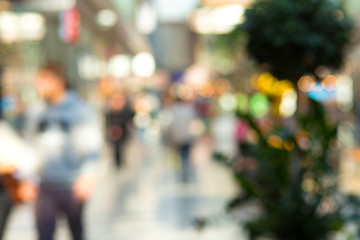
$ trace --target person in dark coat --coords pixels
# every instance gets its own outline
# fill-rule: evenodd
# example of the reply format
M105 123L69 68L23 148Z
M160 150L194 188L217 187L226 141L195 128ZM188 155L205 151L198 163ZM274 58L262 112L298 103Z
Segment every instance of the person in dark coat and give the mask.
M109 108L105 115L106 121L107 138L111 145L113 153L113 157L116 167L119 169L123 162L123 152L124 146L128 138L129 132L129 125L134 115L128 99L121 93L116 93L111 96L109 103Z

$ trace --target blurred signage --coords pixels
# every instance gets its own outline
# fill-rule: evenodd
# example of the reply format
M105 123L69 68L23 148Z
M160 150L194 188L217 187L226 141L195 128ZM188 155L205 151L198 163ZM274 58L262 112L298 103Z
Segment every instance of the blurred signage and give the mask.
M76 0L12 0L13 4L17 4L21 7L30 11L44 11L49 12L47 11L53 12L53 11L57 12L62 11L69 9L70 9L75 6L76 2Z
M61 39L66 43L73 44L71 43L76 43L79 37L80 33L80 14L77 8L72 8L72 9L64 11L60 14L60 27L59 31Z

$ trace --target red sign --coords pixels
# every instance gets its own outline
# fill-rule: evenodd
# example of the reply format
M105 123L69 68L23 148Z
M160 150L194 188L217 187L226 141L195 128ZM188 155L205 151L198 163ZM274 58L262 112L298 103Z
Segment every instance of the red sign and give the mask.
M70 44L75 43L76 43L79 38L80 32L80 14L77 8L73 8L65 11L60 14L60 36L63 41Z

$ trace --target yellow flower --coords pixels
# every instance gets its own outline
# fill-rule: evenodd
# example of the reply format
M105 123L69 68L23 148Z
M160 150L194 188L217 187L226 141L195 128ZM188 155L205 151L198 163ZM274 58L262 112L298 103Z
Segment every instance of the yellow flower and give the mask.
M283 141L280 137L276 135L273 135L269 137L267 142L269 146L277 149L282 149L283 147Z

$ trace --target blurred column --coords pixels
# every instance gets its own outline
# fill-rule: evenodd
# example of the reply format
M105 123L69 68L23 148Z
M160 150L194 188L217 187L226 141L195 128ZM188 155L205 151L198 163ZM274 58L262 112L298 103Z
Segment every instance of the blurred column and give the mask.
M194 60L194 40L195 36L193 32L189 29L188 25L184 23L163 23L158 26L156 31L149 36L149 38L153 46L156 59L159 67L165 70L173 72L185 69L193 64Z
M197 0L175 0L171 1L165 0L152 0L158 19L158 27L149 37L150 40L154 48L155 56L159 67L172 72L183 70L192 65L194 61L194 52L195 34L190 29L186 21L187 17L191 10L197 6L198 2Z

